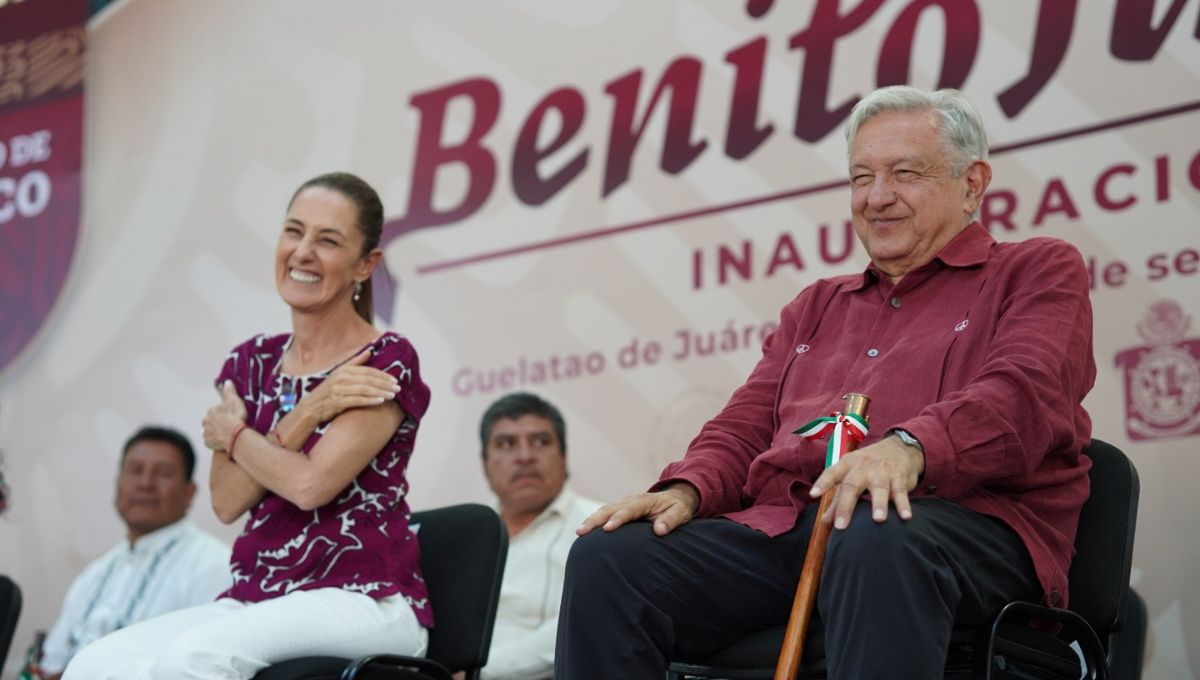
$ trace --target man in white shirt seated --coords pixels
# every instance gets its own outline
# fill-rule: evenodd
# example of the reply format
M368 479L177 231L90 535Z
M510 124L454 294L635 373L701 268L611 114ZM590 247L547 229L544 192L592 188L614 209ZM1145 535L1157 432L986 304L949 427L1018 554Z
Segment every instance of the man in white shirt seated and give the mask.
M184 519L196 490L192 478L196 457L186 437L177 431L160 427L143 427L125 443L116 484L116 508L127 528L125 539L86 567L68 589L61 612L45 641L41 666L45 679L57 679L75 653L93 641L120 628L166 612L211 601L231 585L230 548Z
M572 542L576 537L575 530L601 503L578 496L564 485L567 477L565 424L557 407L530 393L513 393L494 402L483 415L480 430L484 470L491 488L499 500L499 512L509 532L509 546L498 611L487 665L482 672L483 680L539 680L552 677L556 634L565 565Z

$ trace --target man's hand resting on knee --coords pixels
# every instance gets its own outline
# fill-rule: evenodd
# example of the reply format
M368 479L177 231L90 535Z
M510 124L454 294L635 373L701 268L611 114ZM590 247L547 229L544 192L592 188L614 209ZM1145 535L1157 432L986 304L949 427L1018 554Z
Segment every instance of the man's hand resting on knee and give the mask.
M691 520L699 506L699 492L689 483L677 483L660 491L643 493L629 496L617 502L604 505L585 520L575 533L581 536L600 526L606 531L611 531L629 522L644 519L651 521L656 535L662 536Z
M810 495L816 499L828 491L835 493L833 503L820 520L826 522L833 521L836 529L845 529L862 494L866 492L870 495L873 521L882 522L887 518L889 501L894 504L900 517L905 520L911 519L912 512L908 494L916 485L924 469L924 458L921 452L900 442L896 437L892 436L842 456L838 463L826 469L813 484Z

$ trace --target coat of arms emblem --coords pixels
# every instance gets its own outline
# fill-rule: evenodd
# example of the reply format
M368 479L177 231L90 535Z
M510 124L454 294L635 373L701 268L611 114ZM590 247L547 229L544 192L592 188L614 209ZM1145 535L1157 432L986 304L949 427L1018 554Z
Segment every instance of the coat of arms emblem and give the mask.
M1137 330L1147 344L1123 350L1116 355L1115 364L1124 370L1126 421L1127 434L1131 440L1140 440L1184 437L1200 434L1200 338L1184 339L1192 320L1177 303L1171 300L1160 300L1150 306Z

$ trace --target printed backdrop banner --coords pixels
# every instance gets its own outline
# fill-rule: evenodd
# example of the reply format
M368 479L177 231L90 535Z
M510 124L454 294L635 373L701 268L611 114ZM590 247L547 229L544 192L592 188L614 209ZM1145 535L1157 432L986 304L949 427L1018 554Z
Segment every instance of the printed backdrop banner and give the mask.
M989 129L994 179L980 219L1002 241L1049 235L1073 242L1087 261L1096 314L1097 383L1087 402L1098 436L1125 449L1139 468L1143 488L1133 581L1151 609L1146 679L1195 679L1200 668L1200 596L1195 484L1200 480L1200 352L1197 215L1200 196L1200 4L1184 1L805 0L732 3L518 0L424 3L161 2L126 0L111 6L90 24L85 226L53 324L0 377L0 439L15 506L0 527L0 570L16 575L32 604L18 634L18 646L51 623L71 576L121 536L110 498L121 442L149 420L179 426L200 444L200 418L216 397L210 385L228 349L256 332L288 330L290 316L274 290L273 248L289 196L304 179L336 168L356 172L378 187L387 209L384 262L375 279L379 324L411 337L433 395L410 470L414 508L490 498L479 463L478 418L489 402L512 389L534 390L561 406L568 422L570 481L584 495L610 500L647 487L747 376L783 305L818 277L862 271L867 258L851 230L843 121L857 99L881 84L960 88L977 105ZM218 526L202 487L191 516L229 540L239 528ZM29 264L5 244L2 283ZM2 176L21 180L10 161Z
M43 327L62 290L72 258L79 229L82 152L84 52L87 11L86 0L33 0L13 3L0 2L0 376Z

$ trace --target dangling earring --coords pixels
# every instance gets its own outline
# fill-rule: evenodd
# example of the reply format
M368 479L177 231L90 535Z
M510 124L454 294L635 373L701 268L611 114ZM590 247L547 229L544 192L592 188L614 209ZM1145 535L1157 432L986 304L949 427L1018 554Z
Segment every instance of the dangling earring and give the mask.
M356 282L353 296L353 302L359 302L363 285L361 281Z

